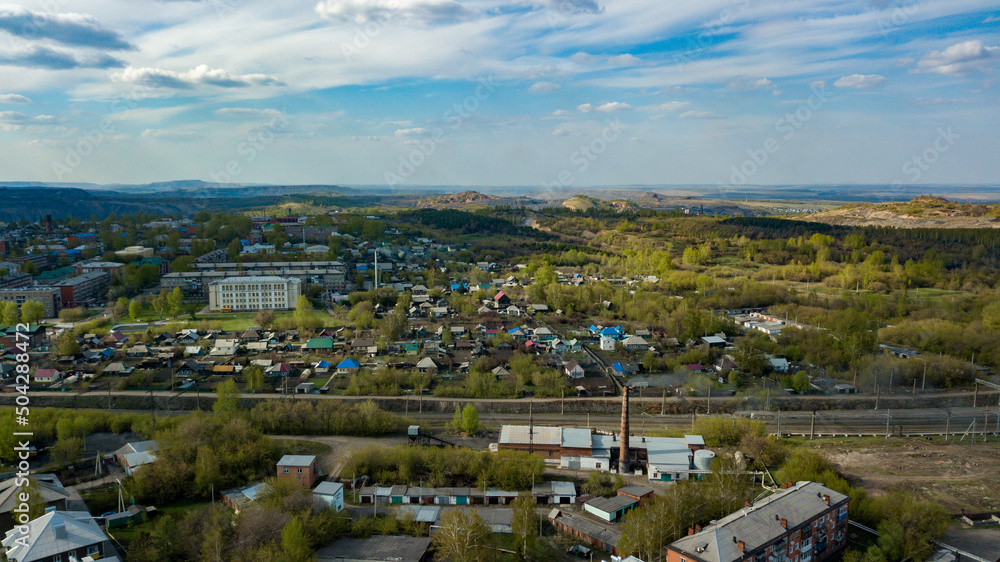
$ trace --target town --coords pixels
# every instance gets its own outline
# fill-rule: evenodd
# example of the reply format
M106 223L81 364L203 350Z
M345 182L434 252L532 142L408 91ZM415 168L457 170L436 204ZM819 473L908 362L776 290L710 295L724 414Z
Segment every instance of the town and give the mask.
M959 447L984 467L997 467L1000 306L991 296L994 235L981 233L976 251L956 257L951 238L865 229L833 229L818 223L616 208L582 211L559 208L412 209L361 206L297 214L283 207L237 214L200 212L189 217L146 214L10 222L0 230L0 309L4 426L30 425L32 445L19 457L17 434L4 435L1 529L7 560L404 560L571 559L717 562L753 559L946 560L997 554L978 546L997 523L1000 496L977 491L977 480L930 492L904 486L905 476L873 482L848 462L831 460L846 447L901 462L920 456L938 458ZM21 409L30 399L30 424L21 424Z

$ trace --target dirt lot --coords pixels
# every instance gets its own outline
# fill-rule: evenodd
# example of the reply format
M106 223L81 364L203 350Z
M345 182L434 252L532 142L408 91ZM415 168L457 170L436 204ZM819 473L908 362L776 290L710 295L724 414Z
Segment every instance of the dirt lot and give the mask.
M1000 442L996 441L973 445L918 438L900 438L890 439L869 438L828 440L815 444L848 477L852 484L862 486L871 493L878 494L894 488L902 488L918 492L939 502L952 513L993 511L1000 509L1000 489L997 485L997 476L1000 472Z

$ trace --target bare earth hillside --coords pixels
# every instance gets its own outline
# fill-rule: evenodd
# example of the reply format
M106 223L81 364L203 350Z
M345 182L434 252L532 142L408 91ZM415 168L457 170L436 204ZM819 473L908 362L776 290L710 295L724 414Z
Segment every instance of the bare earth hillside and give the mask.
M920 196L909 202L895 202L844 206L837 209L803 216L803 220L836 225L853 226L878 226L900 228L1000 228L1000 205L994 205L953 202L943 198L931 196Z

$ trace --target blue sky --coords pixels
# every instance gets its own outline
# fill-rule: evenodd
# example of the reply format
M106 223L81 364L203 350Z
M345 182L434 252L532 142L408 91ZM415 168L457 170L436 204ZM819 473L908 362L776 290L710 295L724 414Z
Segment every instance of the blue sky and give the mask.
M130 183L184 179L237 182L403 185L509 185L573 187L652 184L747 185L833 183L1000 184L1000 10L995 1L965 0L787 0L775 3L752 0L319 0L41 0L0 5L0 180Z

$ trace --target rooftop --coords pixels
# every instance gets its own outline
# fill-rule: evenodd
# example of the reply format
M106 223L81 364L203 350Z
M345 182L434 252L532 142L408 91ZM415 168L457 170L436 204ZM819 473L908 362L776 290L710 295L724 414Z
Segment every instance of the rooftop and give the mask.
M428 537L386 536L374 536L368 539L362 539L342 538L331 544L318 550L317 555L318 562L339 561L353 561L360 562L392 560L398 562L418 562L422 560L430 546L432 539Z
M316 461L316 456L312 455L285 455L278 461L277 466L283 466L304 467L309 466Z

